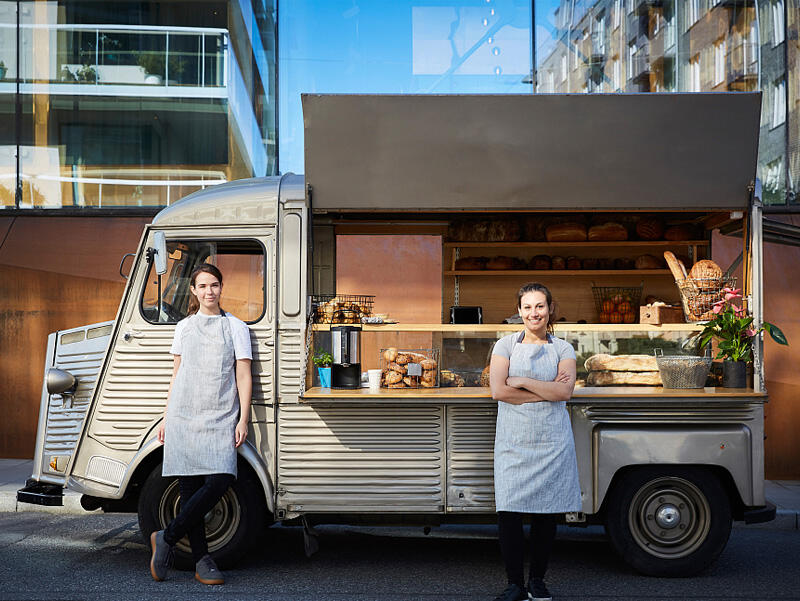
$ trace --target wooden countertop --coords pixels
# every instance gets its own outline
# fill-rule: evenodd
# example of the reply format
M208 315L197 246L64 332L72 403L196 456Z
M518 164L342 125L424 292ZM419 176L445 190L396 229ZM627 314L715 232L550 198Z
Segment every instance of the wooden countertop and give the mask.
M408 389L382 389L378 392L372 392L367 388L349 390L314 387L306 391L301 400L305 402L334 401L352 401L383 400L395 402L493 402L488 388L480 387L455 387ZM576 403L598 399L611 399L619 401L652 401L669 400L679 402L685 402L693 400L706 400L710 401L727 400L747 401L765 399L767 395L749 388L731 388L709 387L701 389L666 389L661 387L628 386L626 387L590 387L576 388L571 402Z

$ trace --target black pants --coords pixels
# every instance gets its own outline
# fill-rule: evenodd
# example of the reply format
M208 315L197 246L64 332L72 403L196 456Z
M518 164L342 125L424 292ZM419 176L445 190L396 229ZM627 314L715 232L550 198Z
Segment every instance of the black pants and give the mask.
M531 519L530 531L531 561L529 579L543 578L546 572L549 558L555 538L558 514L526 514L513 512L498 512L499 541L509 583L516 584L524 588L524 545L523 516L529 515Z
M231 474L209 474L211 475L183 476L178 477L180 493L180 512L165 529L164 539L168 544L173 545L188 534L194 560L196 562L209 552L206 539L204 518L224 494L236 478Z

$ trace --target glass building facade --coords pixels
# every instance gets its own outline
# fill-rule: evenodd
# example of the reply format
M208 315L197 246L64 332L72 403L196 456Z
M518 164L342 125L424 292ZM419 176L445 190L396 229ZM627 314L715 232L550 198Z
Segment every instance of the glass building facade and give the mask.
M271 174L276 171L275 50L275 3L236 1L171 0L154 2L51 1L0 2L0 206L14 208L65 208L160 207L202 187L238 178Z
M304 171L301 93L625 93L763 91L758 171L768 205L796 209L800 163L799 0L392 0L168 0L159 2L42 0L0 1L0 208L158 208L202 187L237 178ZM655 161L660 143L652 140Z

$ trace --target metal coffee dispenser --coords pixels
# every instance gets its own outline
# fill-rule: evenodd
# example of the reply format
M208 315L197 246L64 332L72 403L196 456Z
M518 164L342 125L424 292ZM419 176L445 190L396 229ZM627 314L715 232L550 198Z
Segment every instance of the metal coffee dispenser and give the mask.
M331 375L332 380L331 384L333 388L357 389L361 384L360 346L361 330L360 326L345 325L331 327L331 344L333 359Z

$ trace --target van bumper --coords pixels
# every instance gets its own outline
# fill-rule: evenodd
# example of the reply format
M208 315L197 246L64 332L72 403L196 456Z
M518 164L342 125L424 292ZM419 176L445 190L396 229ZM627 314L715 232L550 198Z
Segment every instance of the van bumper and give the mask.
M63 487L30 479L26 481L26 486L17 491L17 501L30 504L49 506L63 506Z
M765 506L746 509L743 513L743 519L746 524L762 523L774 520L776 516L776 506L767 500Z

